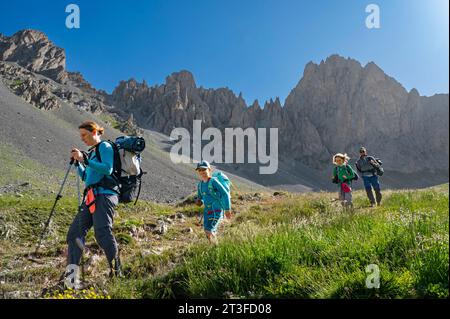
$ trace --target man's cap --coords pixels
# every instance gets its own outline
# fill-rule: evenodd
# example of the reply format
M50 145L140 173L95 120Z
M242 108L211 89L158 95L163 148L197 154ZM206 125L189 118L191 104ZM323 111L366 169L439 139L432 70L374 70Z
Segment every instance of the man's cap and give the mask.
M204 160L197 164L196 170L203 169L207 169L212 167L210 165L209 162Z

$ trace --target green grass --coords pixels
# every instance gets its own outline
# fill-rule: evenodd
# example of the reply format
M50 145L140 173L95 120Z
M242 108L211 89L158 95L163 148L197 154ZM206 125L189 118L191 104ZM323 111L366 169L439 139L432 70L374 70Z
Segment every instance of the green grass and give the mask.
M24 83L24 80L18 79L14 80L10 85L10 86L12 89L16 89L16 88Z
M439 188L416 191L395 192L385 195L384 206L372 210L360 208L356 214L344 214L322 195L309 195L295 196L282 203L264 207L255 205L239 218L239 224L230 230L218 246L212 248L204 245L199 245L189 250L183 263L167 275L147 280L141 287L142 298L218 297L233 296L244 298L408 298L437 298L448 297L448 261L449 253L448 230L448 188ZM380 289L366 289L366 267L370 264L376 264L380 270ZM362 203L364 197L360 193L356 203Z
M274 199L268 194L262 194L263 201L237 200L239 192L234 193L233 206L239 213L221 229L219 245L208 246L200 228L193 225L203 209L190 203L175 206L139 201L137 205L118 205L114 226L115 235L120 243L125 278L104 283L101 278L108 269L103 257L95 270L88 275L94 280L94 285L113 298L377 298L448 298L449 220L448 184L421 190L384 191L383 206L370 209L364 192L354 192L355 213L345 213L337 202L331 201L336 195L329 193L285 194ZM61 253L66 246L65 235L77 209L76 194L73 183L58 203L51 229L42 250L46 264L35 268L25 260L17 264L20 256L32 251L53 204L56 194L26 191L21 198L12 193L0 195L0 269L8 269L9 282L0 286L5 291L41 289L47 280L56 281L63 269L63 264L51 263L58 260L62 263ZM181 211L186 217L186 222L177 226L173 224L163 236L146 233L148 241L141 241L130 235L136 228L140 229L149 223L156 224L159 217L167 217ZM380 271L380 289L366 288L366 266L376 264ZM96 247L92 229L87 236L87 246ZM21 162L22 167L36 172L35 162ZM187 227L193 227L194 233L188 236L181 231ZM160 253L148 252L156 248ZM7 239L5 229L10 229Z
M3 143L0 146L0 186L8 185L12 186L12 190L0 195L0 253L13 249L20 250L21 246L37 241L50 212L65 173L61 170L47 167L32 160L11 145ZM77 209L74 171L72 171L62 192L62 197L58 203L57 210L48 237L55 243L62 241L65 235L64 231ZM28 187L20 187L24 183L28 183ZM15 244L12 248L10 242Z
M18 197L14 194L5 194L0 197L0 220L7 224L12 224L17 228L15 235L12 239L23 243L37 240L55 202L56 194L43 196L35 194L32 192L24 193L23 197ZM118 233L130 231L132 226L142 226L144 220L153 217L165 216L172 213L172 209L168 206L151 203L140 200L136 206L120 204L117 208L117 215L115 221L115 229ZM55 230L55 234L62 238L67 230L77 211L77 201L76 194L67 194L63 191L64 196L58 201L52 221L52 226L51 228ZM129 236L123 236L124 239Z

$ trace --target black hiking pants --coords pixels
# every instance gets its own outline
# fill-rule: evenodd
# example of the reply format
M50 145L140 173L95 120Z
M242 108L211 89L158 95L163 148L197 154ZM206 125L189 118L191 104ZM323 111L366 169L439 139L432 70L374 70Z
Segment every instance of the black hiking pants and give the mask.
M96 196L95 203L96 207L95 211L92 215L84 202L80 210L74 219L70 227L67 235L68 251L67 261L68 265L79 265L81 260L82 251L76 241L78 237L84 246L86 235L92 226L94 227L95 237L98 244L105 252L108 261L111 265L112 260L118 255L118 248L117 243L112 231L113 219L115 213L114 208L118 203L118 195L113 195L100 194Z

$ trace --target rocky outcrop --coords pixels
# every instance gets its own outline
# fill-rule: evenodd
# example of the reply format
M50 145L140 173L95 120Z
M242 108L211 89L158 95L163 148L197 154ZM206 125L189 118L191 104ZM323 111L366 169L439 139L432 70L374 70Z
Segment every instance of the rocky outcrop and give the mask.
M333 55L319 64L307 63L302 78L287 98L283 107L278 98L265 102L263 109L257 100L248 108L240 93L238 97L228 88L206 89L197 87L191 73L185 70L168 76L164 85L150 87L144 82L139 84L136 80L122 81L112 94L112 102L123 115L132 114L137 118L138 125L168 134L176 127L184 127L191 131L193 119L201 119L203 128L212 127L222 128L227 127L279 127L279 151L287 158L293 158L309 166L320 169L329 166L332 154L336 152L346 152L355 157L360 146L365 145L372 152L383 158L387 168L404 173L411 173L423 170L448 170L448 94L422 98L415 89L408 92L394 79L388 76L373 62L363 66L355 60ZM436 151L441 156L435 157Z
M44 78L38 78L31 72L17 65L0 62L0 76L8 83L11 90L17 95L22 97L25 101L38 108L46 110L50 110L58 108L60 105L58 100L52 91L52 85L48 79Z
M105 111L106 107L105 102L106 98L106 94L98 91L91 93L66 85L62 85L47 78L36 74L15 63L0 61L0 77L15 94L19 96L32 105L45 110L51 110L60 107L62 101L78 109L88 111L97 114Z
M16 94L20 96L27 102L41 109L47 110L51 110L60 106L56 98L51 92L50 88L44 80L34 80L30 78L22 82L19 82L12 87Z
M64 83L68 77L65 71L65 65L66 59L64 50L54 45L45 34L39 31L31 30L22 30L10 37L4 36L0 36L0 61L6 61L15 62L19 65L35 73L41 74L58 82Z
M371 152L383 157L385 163L390 169L406 173L411 173L424 169L433 170L437 168L448 170L448 156L449 152L448 135L448 96L435 101L428 98L422 98L416 90L407 91L396 81L384 73L377 65L372 62L363 67L357 61L334 55L317 65L311 63L307 65L302 79L286 99L285 108L288 120L287 127L293 132L301 120L307 122L302 126L310 126L311 133L305 132L293 139L293 143L285 144L283 149L294 154L303 154L306 163L320 167L330 159L332 153L345 151L355 156L360 145L366 145ZM431 113L427 102L438 105ZM442 157L433 156L438 150ZM312 149L308 145L319 145ZM438 120L445 117L447 120Z
M222 128L228 125L233 113L245 111L246 106L242 96L237 98L231 90L224 88L215 90L211 89L197 88L191 72L181 71L168 76L165 85L150 87L144 82L140 83L133 79L126 81L121 81L112 94L112 102L120 112L134 115L139 126L152 128L169 135L174 127L184 127L192 130L192 120L197 119L203 120L203 125Z
M91 84L84 79L83 75L79 72L67 72L67 76L72 85L79 88L84 91L88 93L95 94L99 92L94 88L93 88Z
M78 109L97 113L112 111L117 114L118 129L131 134L139 132L139 127L149 128L169 135L175 127L183 127L192 132L192 120L202 120L202 128L213 127L269 128L274 127L279 129L279 152L286 160L295 159L310 167L321 169L329 166L332 154L336 152L346 152L356 158L359 145L365 145L370 152L382 157L386 168L403 173L413 173L423 170L448 172L449 143L448 138L449 97L447 93L423 98L415 88L409 92L394 79L388 76L372 61L363 67L358 61L333 55L317 64L311 62L306 65L302 78L283 103L277 98L266 101L261 108L259 101L254 101L251 106L247 106L241 93L237 95L227 88L207 89L197 86L191 72L184 70L170 74L162 85L149 86L145 81L141 83L133 79L120 82L111 95L96 89L78 72L65 72L65 51L55 46L41 31L23 30L10 37L0 34L0 75L13 92L37 107L47 110L54 109L64 102Z
M8 82L8 86L12 88L14 92L36 107L48 110L59 106L59 100L68 103L78 109L98 113L103 112L106 108L108 96L106 92L93 88L83 77L79 72L65 72L65 55L64 50L54 45L43 32L32 30L22 30L9 37L0 35L0 60L1 64L0 75ZM39 78L37 74L44 76ZM51 83L48 79L55 81Z
M128 135L143 135L143 131L137 125L133 116L133 114L131 114L126 121L117 120L119 123L117 128L122 132L123 132Z

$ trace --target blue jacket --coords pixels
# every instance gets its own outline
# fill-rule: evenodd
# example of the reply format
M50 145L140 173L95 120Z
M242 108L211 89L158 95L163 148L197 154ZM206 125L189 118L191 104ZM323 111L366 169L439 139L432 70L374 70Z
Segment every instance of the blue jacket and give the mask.
M107 176L111 175L113 171L113 167L114 153L112 146L108 143L101 143L99 147L99 151L101 159L101 163L97 160L95 152L95 146L90 148L88 152L88 163L89 164L85 165L81 163L78 167L78 172L81 178L85 183L86 187L98 183L105 175ZM106 189L98 186L97 190L97 194L110 194L117 195L117 193L112 190Z
M231 200L230 195L221 183L216 178L212 178L207 182L200 181L198 185L197 190L198 199L200 199L205 206L203 211L207 212L213 210L231 210ZM213 189L213 192L208 186L210 182Z

